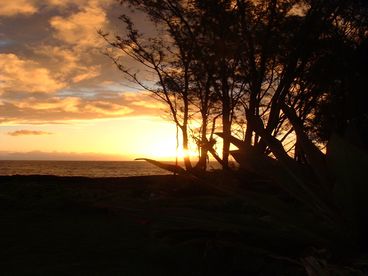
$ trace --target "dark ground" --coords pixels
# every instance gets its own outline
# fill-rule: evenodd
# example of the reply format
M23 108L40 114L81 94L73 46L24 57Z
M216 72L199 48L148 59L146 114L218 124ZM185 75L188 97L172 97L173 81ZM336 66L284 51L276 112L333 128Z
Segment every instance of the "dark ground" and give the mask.
M217 203L211 203L217 196L191 179L177 178L173 176L160 176L117 178L90 178L39 176L0 176L0 275L173 275L304 275L302 268L269 257L262 253L237 248L237 238L232 238L232 243L224 242L222 238L196 229L202 222L201 217L209 214L215 218L218 214ZM183 228L192 229L193 238L189 236L172 238L167 230ZM199 210L188 215L193 206L198 206Z

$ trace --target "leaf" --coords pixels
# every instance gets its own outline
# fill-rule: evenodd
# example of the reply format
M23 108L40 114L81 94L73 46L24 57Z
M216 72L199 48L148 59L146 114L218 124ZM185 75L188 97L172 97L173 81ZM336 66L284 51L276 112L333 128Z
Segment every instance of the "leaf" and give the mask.
M158 167L165 170L182 175L186 175L187 174L186 170L181 167L177 165L168 164L151 159L145 158L137 158L134 160L141 161L145 161Z
M282 104L282 109L285 114L288 118L293 126L298 139L307 159L309 164L320 181L320 183L328 192L330 187L330 180L327 171L325 156L313 143L308 137L306 133L304 132L303 128L303 124L296 114L294 110L286 105L287 104Z
M267 144L279 162L280 166L279 168L274 168L270 171L270 175L280 186L282 188L295 198L313 210L317 215L321 215L330 222L336 224L340 224L339 218L336 215L331 201L328 194L321 192L321 187L317 190L312 177L312 181L310 181L311 176L306 176L301 165L290 157L285 151L281 142L273 136L264 128L262 120L258 117L250 114L249 116L257 134L261 136Z
M315 212L317 215L326 217L333 221L334 214L326 201L325 203L314 187L311 187L311 183L306 175L302 173L302 168L297 163L293 164L295 170L289 169L281 162L259 153L251 148L249 148L247 152L241 151L232 151L231 153L235 159L240 161L246 169L267 177L272 180L282 189L294 198L298 200Z
M231 143L240 149L244 149L245 148L245 144L244 141L241 140L231 135L230 135L229 139ZM220 132L215 132L217 133L213 133L223 139L224 139L225 134L224 136L224 134Z
M323 260L319 260L316 258L312 256L309 256L302 259L301 262L304 267L306 271L308 276L331 276L330 272L327 266L327 263Z

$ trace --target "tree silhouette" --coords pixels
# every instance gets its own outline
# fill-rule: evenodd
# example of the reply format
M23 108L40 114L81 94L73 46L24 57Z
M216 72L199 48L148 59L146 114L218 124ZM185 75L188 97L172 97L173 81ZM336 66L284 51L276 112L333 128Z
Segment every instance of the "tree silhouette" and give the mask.
M368 247L367 230L368 190L366 185L368 156L365 151L368 147L367 130L368 121L366 88L368 52L368 6L365 1L341 0L228 0L197 0L189 1L122 0L145 13L167 35L155 40L148 40L148 44L136 43L137 31L133 29L131 22L123 17L128 28L127 41L117 36L112 45L121 49L128 45L127 55L139 52L134 58L141 63L150 62L159 77L159 86L146 86L133 74L119 65L121 70L135 81L165 100L184 136L189 141L188 129L191 120L200 119L202 127L197 139L202 155L196 167L204 170L203 161L209 151L227 170L229 154L241 165L236 172L205 174L198 173L189 165L185 174L198 176L207 187L214 182L213 189L233 198L239 199L267 213L271 231L266 229L263 218L259 228L253 228L258 218L241 216L238 221L243 234L260 232L265 240L282 239L288 244L291 240L304 246L317 245L342 255L365 252ZM214 150L213 132L224 140L221 158ZM253 190L254 176L271 190L265 191ZM224 224L234 224L232 215ZM239 150L230 151L230 144L235 145ZM211 230L217 232L219 228L216 222ZM304 258L305 267L312 265ZM243 132L238 135L237 125ZM222 122L216 126L216 119ZM178 171L171 166L170 171Z
M125 36L117 36L109 43L155 73L157 82L150 84L142 80L137 72L133 73L118 61L114 60L123 73L166 103L173 119L182 132L183 148L187 151L190 141L190 120L199 120L201 128L194 137L200 149L200 161L195 167L203 169L209 151L212 155L227 169L230 151L230 143L236 144L244 156L254 153L265 155L281 155L290 156L300 163L309 163L305 147L306 139L323 146L333 132L343 133L348 127L349 122L354 121L358 125L366 124L365 93L352 92L364 90L363 80L367 73L362 61L366 59L367 13L366 5L362 1L278 0L252 1L248 0L226 1L222 0L208 1L183 1L128 0L120 2L147 15L156 28L155 37L146 37L135 29L133 21L125 15L121 16L126 28ZM222 159L214 150L215 141L212 136L213 131L220 131L219 135L223 140ZM235 124L246 124L242 137L235 137ZM187 156L184 163L189 171L193 166ZM281 143L280 147L274 147L274 143ZM217 117L221 123L216 125Z
M155 74L155 83L148 83L135 72L121 64L119 60L110 55L120 70L134 82L138 84L143 88L151 92L160 100L166 103L169 109L171 117L182 133L183 148L186 152L189 148L190 95L192 88L190 69L190 65L192 61L192 51L190 46L183 37L183 33L186 27L183 22L178 23L176 14L178 7L169 3L148 1L145 6L141 5L138 0L134 4L149 15L154 24L165 24L166 30L158 26L156 30L162 37L146 37L136 29L132 20L127 15L122 15L120 18L126 28L126 37L116 36L113 41L109 41L107 33L102 35L106 38L113 47L121 50L128 56L142 65ZM185 166L189 170L193 167L188 155L184 157ZM167 39L162 39L167 35Z

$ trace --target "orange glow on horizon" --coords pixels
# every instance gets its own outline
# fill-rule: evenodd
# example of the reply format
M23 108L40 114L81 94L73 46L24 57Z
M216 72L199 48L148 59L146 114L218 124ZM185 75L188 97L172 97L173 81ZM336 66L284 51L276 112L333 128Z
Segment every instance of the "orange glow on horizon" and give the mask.
M24 155L26 159L38 159L40 154L47 154L51 159L53 155L56 161L61 155L64 160L69 154L72 160L80 156L82 159L115 160L133 160L136 158L148 158L169 161L175 160L177 156L181 161L186 154L194 160L199 154L194 150L183 151L181 147L177 150L176 139L176 126L171 122L155 116L137 116L117 119L89 120L57 125L19 125L7 126L5 131L0 132L0 139L3 143L0 146L0 159L5 159L1 155L5 153L19 153Z

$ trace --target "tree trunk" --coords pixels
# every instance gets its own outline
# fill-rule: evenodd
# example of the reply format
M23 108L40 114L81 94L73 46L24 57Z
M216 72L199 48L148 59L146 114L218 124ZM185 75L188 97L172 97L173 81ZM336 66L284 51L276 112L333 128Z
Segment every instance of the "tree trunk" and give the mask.
M192 166L189 155L188 154L189 146L189 142L187 126L188 125L184 125L182 129L183 141L184 160L185 167L188 171L192 170Z
M230 104L228 95L224 95L223 104L223 114L222 118L223 132L223 142L222 161L223 169L228 169L229 167L229 160L230 148L231 128L230 108Z
M209 143L207 139L207 116L206 114L202 114L202 125L200 141L200 157L197 166L195 167L202 170L206 170L206 163L208 155L208 143Z

